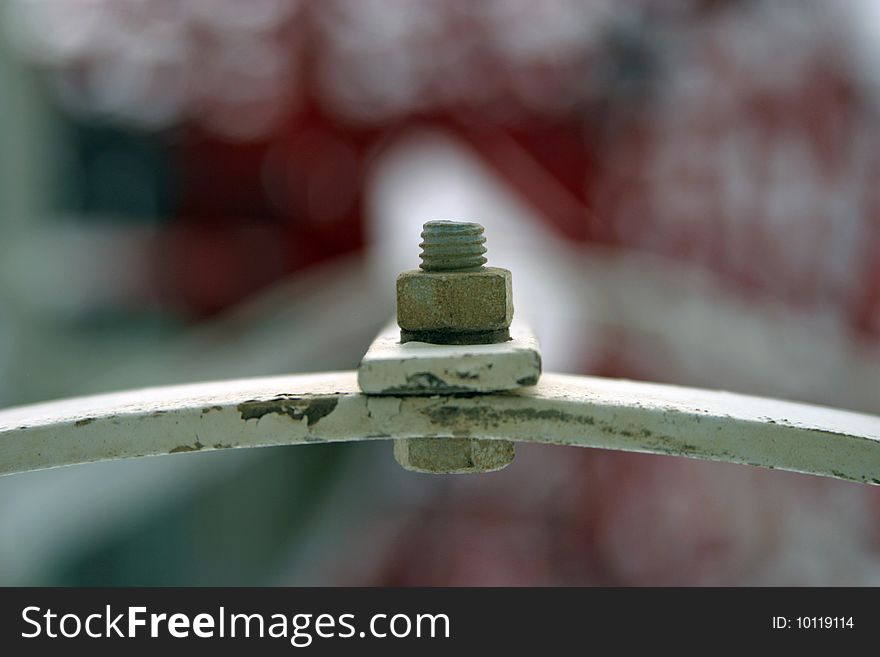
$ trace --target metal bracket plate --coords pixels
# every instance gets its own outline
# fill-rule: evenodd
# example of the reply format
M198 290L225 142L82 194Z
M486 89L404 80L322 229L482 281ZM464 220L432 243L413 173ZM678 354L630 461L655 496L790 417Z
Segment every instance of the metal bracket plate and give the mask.
M424 395L499 392L536 384L541 373L541 357L537 339L526 323L515 320L510 327L511 340L503 343L476 345L439 345L416 342L401 343L397 323L390 323L375 339L362 360L358 369L358 383L364 393L374 395Z

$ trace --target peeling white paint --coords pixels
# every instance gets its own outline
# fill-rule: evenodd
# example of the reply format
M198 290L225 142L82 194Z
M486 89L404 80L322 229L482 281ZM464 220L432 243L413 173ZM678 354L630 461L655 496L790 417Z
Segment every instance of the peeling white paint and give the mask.
M360 392L354 371L242 380L139 390L21 407L0 412L0 472L4 474L102 460L228 448L428 436L497 439L668 454L785 469L880 485L880 418L840 410L708 390L589 377L544 374L537 385L516 391L488 394L368 397Z
M440 345L415 342L400 343L399 329L395 323L388 325L376 338L361 361L358 371L358 381L362 391L369 394L430 394L464 392L492 392L514 389L537 382L541 372L541 358L537 340L529 327L515 319L510 328L511 340L502 343L471 345Z

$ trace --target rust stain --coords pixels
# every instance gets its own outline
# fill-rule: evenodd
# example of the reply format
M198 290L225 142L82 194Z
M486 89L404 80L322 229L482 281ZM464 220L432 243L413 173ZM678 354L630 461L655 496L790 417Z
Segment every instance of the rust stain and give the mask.
M389 387L382 391L382 394L395 395L404 395L411 394L416 391L428 392L440 394L451 394L459 392L467 393L471 392L469 388L448 383L433 374L429 372L420 372L406 376L406 385L398 387ZM457 374L458 378L467 378Z
M629 439L636 439L636 432L628 427L621 427L607 422L597 421L593 416L572 414L553 409L505 409L499 410L489 407L462 407L451 403L425 410L425 414L433 424L451 428L453 436L468 436L467 425L493 428L510 421L521 422L549 422L558 424L577 425L593 427L604 434ZM703 451L698 445L666 435L654 435L649 429L639 429L638 433L642 441L656 452L673 455L699 454Z
M268 414L279 414L286 415L297 422L307 417L307 425L311 427L334 410L338 403L338 397L319 397L306 400L299 397L281 396L265 401L254 400L241 403L236 407L244 421L261 418Z
M570 424L595 425L594 417L575 415L552 409L539 410L527 408L523 409L508 409L498 410L488 407L463 407L449 404L428 409L424 412L433 424L448 425L458 421L464 421L485 426L499 426L502 421L510 420L523 422L530 421L550 421Z
M186 452L199 451L205 446L197 440L193 445L181 445L170 450L169 452L170 454Z

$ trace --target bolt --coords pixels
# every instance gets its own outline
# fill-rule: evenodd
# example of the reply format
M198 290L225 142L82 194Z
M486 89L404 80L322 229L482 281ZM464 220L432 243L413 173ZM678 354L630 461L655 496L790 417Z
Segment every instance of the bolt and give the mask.
M423 240L420 244L422 251L420 268L425 271L470 271L482 269L487 260L482 254L486 253L484 232L484 228L480 224L467 222L431 221L424 224L421 236Z
M439 344L486 344L510 340L509 328L513 313L510 271L503 269L486 267L484 227L479 224L467 222L432 221L424 224L422 233L420 270L401 274L397 282L398 306L398 323L401 329L401 342L418 341ZM514 444L510 441L439 437L401 439L395 440L394 455L399 464L406 469L419 472L444 473L471 473L495 471L507 466L514 458Z
M402 342L416 341L439 344L487 344L510 340L509 329L513 313L511 274L507 269L486 267L484 228L476 223L441 221L432 221L423 225L420 269L401 273L397 281L397 310Z

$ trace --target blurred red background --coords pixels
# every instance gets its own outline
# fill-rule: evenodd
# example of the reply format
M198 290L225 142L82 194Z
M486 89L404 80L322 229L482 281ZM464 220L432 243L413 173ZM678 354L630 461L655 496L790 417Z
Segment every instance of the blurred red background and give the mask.
M540 269L571 261L596 267L560 272L553 285L569 300L594 285L601 305L536 305L550 327L548 363L556 370L728 388L880 413L880 219L876 31L880 18L869 0L844 3L692 0L622 3L599 0L516 1L290 0L82 0L30 2L15 0L5 13L12 56L40 79L64 139L48 211L71 227L97 227L133 239L132 257L98 280L74 313L78 322L148 313L182 332L220 320L283 281L296 281L324 265L368 254L348 275L354 281L398 255L380 239L400 229L382 208L420 206L428 218L487 219L435 216L430 197L418 200L421 147L441 164L448 146L472 166L493 181L492 194L518 206L547 240L534 242ZM321 550L278 556L270 581L385 584L769 584L880 583L880 496L861 486L739 467L643 456L531 447L508 472L473 479L415 484L404 474L367 496L371 502L342 525L324 520L303 531L324 537ZM59 578L75 582L138 581L138 566L111 572L99 565L110 554L92 546ZM487 222L489 248L526 228L502 215ZM515 276L528 277L531 248L524 239L503 254ZM452 175L436 181L437 198L478 195ZM31 384L8 391L9 401L78 390ZM350 316L369 341L375 318ZM331 519L346 505L337 500L319 507ZM324 368L318 363L289 360L289 368ZM424 134L441 139L442 146L424 145ZM167 577L190 583L191 571ZM131 549L123 539L112 557ZM397 496L395 485L419 495Z

